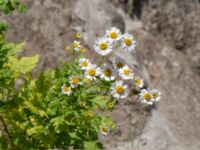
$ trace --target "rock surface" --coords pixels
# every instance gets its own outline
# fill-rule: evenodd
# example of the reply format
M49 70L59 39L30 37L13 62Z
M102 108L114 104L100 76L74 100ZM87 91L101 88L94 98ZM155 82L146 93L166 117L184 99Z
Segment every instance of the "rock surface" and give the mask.
M150 116L145 107L137 103L136 100L131 98L125 102L121 102L117 109L112 114L118 124L118 130L114 133L107 137L100 137L105 144L107 149L154 150L200 150L200 85L200 37L200 4L198 0L187 1L171 0L167 1L163 0L113 0L112 1L105 0L43 0L31 1L25 0L29 8L26 14L20 14L16 13L9 16L0 15L0 19L4 20L10 24L7 39L17 42L25 40L27 43L26 52L21 55L31 55L39 53L42 57L37 70L41 70L50 66L54 67L60 59L66 59L70 56L64 51L64 47L72 42L74 33L80 30L83 34L83 41L85 45L89 50L88 54L95 55L92 51L92 47L94 40L107 28L111 26L116 26L123 31L128 31L134 34L138 42L137 52L131 54L118 51L113 57L117 55L126 58L127 62L138 74L142 75L150 87L156 87L162 91L162 100L151 112Z

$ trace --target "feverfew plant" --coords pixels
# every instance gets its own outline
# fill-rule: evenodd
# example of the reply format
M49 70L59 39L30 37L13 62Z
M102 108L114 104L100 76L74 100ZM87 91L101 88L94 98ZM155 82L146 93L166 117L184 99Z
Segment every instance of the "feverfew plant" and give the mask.
M58 148L67 149L72 146L75 149L100 149L104 147L98 140L98 135L106 136L116 128L115 122L109 115L109 111L113 111L118 103L133 95L139 96L140 102L151 105L160 100L161 94L159 90L155 89L145 89L143 80L140 76L135 76L134 71L127 65L123 59L117 58L111 64L106 61L111 53L116 49L120 47L125 51L134 51L136 44L135 38L129 33L122 34L118 28L114 27L106 30L105 35L97 39L94 44L94 51L99 55L99 61L92 60L92 58L87 57L83 54L86 50L81 43L81 33L76 33L76 39L72 44L72 46L67 46L66 49L67 53L71 53L72 58L70 62L62 62L62 67L55 69L50 69L39 74L35 79L29 74L26 75L18 93L15 93L15 98L21 102L7 114L5 116L5 124L8 124L9 128L7 128L10 138L5 142L10 143L10 147L20 149L47 149ZM135 95L135 91L140 94Z
M72 64L64 63L65 65L64 69L61 71L63 76L57 78L63 78L62 80L58 79L56 80L60 80L61 96L67 105L74 108L73 112L79 116L79 124L75 124L74 127L76 129L72 134L78 136L78 132L86 134L83 128L87 130L87 135L91 132L94 136L93 138L89 136L81 139L82 143L80 142L78 148L85 147L89 141L89 143L94 142L93 144L97 146L95 143L98 138L98 133L106 135L114 129L115 125L114 121L107 115L101 115L108 111L112 111L118 103L120 103L121 99L124 99L135 94L134 90L140 93L136 95L138 95L141 102L146 104L151 105L160 100L161 94L159 90L155 89L144 89L144 82L142 78L138 76L135 77L134 71L127 65L123 59L117 58L111 63L107 63L106 59L116 48L120 47L126 51L134 51L136 44L135 38L129 33L121 34L120 30L115 27L106 30L105 35L97 39L94 44L94 50L99 56L99 62L93 63L93 60L85 57L80 49L81 45L79 39L80 41L81 33L76 34L80 37L73 42L72 48L72 52L73 56ZM86 127L85 121L91 125ZM90 115L86 117L82 114L88 114L89 113ZM72 120L76 120L75 115ZM69 51L69 46L67 46Z

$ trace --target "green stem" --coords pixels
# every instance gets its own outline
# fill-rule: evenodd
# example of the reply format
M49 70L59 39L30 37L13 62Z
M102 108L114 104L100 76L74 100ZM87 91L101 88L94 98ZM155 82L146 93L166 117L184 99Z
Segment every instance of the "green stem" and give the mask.
M75 58L76 52L73 48L72 55L73 59L72 57L73 61L72 64L73 62L73 68L75 71L75 63L74 65L75 61Z
M19 148L15 146L13 142L9 132L7 126L3 117L4 116L0 116L0 121L1 121L4 128L4 130L6 134L9 141L13 147L17 148Z
M105 57L106 56L102 56L100 61L98 65L98 67L101 65Z

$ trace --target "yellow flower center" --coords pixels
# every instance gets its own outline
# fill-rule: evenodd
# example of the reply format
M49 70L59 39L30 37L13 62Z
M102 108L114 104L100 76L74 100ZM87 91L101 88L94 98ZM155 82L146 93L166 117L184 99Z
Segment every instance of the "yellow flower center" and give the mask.
M86 113L86 116L89 117L93 117L94 115L94 113L89 111L89 112Z
M85 53L86 49L85 51L85 48L81 47L80 50L81 53Z
M110 38L115 39L117 38L117 33L115 32L110 32Z
M70 90L70 88L69 87L65 87L63 88L64 92L69 92Z
M107 133L107 128L106 127L102 127L101 129L103 133Z
M155 92L154 91L153 96L155 99L158 98L158 94L159 93Z
M138 87L141 83L141 80L140 79L136 79L135 82L135 83Z
M117 86L116 88L116 92L120 94L121 94L125 91L124 87L120 85L121 86Z
M87 61L83 61L81 65L84 67L87 67L88 66L88 62Z
M108 108L113 108L114 104L113 102L110 102L106 105L108 105Z
M103 50L107 49L107 44L105 42L101 42L99 46L101 50Z
M71 81L73 85L74 84L77 84L79 81L79 79L75 77L73 77Z
M145 100L149 101L151 98L151 94L149 93L145 93L144 96Z
M79 104L82 108L83 107L85 106L85 102L84 101L80 101Z
M76 42L74 42L73 45L74 48L78 48L79 46L80 45Z
M125 38L124 41L125 44L129 46L133 43L132 42L131 39L127 38Z
M110 68L109 70L108 68L104 70L104 74L107 76L111 76L112 72Z
M96 72L96 70L95 69L92 69L88 70L89 75L91 76L95 76Z
M129 69L125 69L124 72L125 75L129 75L130 72Z
M65 46L67 47L65 48L67 52L70 51L70 47L69 46Z
M125 65L121 62L120 62L119 63L118 62L116 66L118 67L116 68L121 68Z
M79 39L81 38L81 33L77 32L79 33L76 33L76 38Z

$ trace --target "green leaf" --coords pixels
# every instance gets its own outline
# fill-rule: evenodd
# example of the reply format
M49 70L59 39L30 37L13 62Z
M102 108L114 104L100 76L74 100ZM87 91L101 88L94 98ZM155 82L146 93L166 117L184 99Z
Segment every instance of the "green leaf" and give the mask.
M34 127L27 130L27 134L30 136L42 134L44 131L44 127L40 125L36 126L34 126Z
M4 12L6 14L10 13L16 9L20 12L24 12L26 9L26 5L19 0L0 0L0 11Z
M4 23L0 23L0 34L1 34L5 31L7 30L8 26L8 25Z
M17 73L20 73L25 74L31 71L35 66L39 59L39 55L36 55L32 57L24 57L19 60L18 59L14 57L10 57L9 60L9 66L11 69L12 70Z
M27 8L27 6L25 4L21 3L17 6L17 10L18 8L19 12L23 12L21 13L26 12Z
M106 127L113 128L114 128L115 124L113 120L108 116L106 116L102 115L101 118L101 125Z
M92 102L99 106L99 108L103 109L107 109L107 104L109 100L110 102L110 100L108 96L104 96L100 95L102 96L97 96L91 100Z
M34 114L38 112L38 108L34 106L31 102L27 101L25 101L24 104L25 107L29 109L33 114L34 112Z
M64 123L64 118L61 116L57 116L59 117L56 117L50 120L52 121L50 121L53 125L53 126L57 127L55 126L59 126L59 125Z
M25 46L26 42L22 42L16 45L14 44L10 44L12 50L10 51L9 55L12 56L10 55L15 55L20 52L23 51L23 50Z
M84 149L87 150L96 150L100 149L100 148L95 141L88 141L84 142Z
M43 110L38 110L38 112L41 118L42 117L47 117L48 116L46 112Z
M92 85L94 86L89 86L91 87L87 88L86 92L89 93L95 93L99 91L101 89L96 85Z

